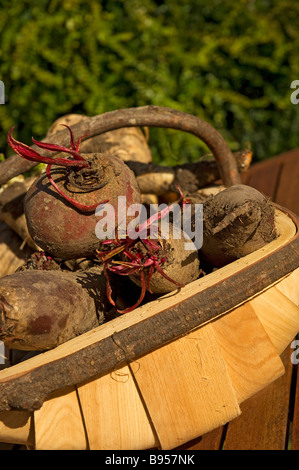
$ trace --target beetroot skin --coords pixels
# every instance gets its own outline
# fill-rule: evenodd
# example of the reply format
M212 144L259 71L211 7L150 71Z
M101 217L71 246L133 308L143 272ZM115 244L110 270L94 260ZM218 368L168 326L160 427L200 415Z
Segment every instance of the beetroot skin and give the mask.
M68 259L90 256L101 246L101 241L95 236L95 228L99 218L95 216L95 210L89 211L84 211L77 208L60 195L49 181L48 176L44 174L37 178L29 189L25 199L25 213L29 232L36 244L46 252L57 258ZM81 154L87 162L93 162L92 166L99 170L101 187L97 189L87 190L78 187L76 178L74 186L74 171L71 179L69 169L58 167L51 172L52 179L67 197L74 199L81 204L91 206L106 201L114 207L116 219L117 219L118 196L125 196L127 207L133 204L141 203L140 191L134 175L127 165L113 155L97 154ZM78 183L80 182L78 174Z

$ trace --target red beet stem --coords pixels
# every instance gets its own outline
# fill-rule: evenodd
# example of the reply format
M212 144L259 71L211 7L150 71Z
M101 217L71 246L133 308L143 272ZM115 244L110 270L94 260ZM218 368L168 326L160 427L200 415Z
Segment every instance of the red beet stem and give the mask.
M106 293L108 300L111 304L111 305L115 306L115 303L113 299L112 298L112 291L110 283L109 273L107 272L107 268L106 264L104 264L103 269L104 275L106 279Z
M79 161L83 161L87 165L83 165L87 167L90 166L88 162L75 150L71 149L67 147L57 145L38 141L33 138L32 137L32 141L39 147L47 150L54 151L58 151L68 153L73 156L75 160L75 165ZM54 165L58 160L59 159L57 159L53 160Z
M88 167L89 163L81 158L81 160L72 160L61 158L53 158L41 156L41 155L25 144L18 141L12 137L12 133L14 129L14 125L8 133L7 137L7 141L11 148L20 156L30 161L34 161L38 163L53 164L65 166L80 167ZM67 150L70 151L70 149Z
M69 126L65 124L60 124L65 127L69 130L70 134L70 140L71 148L77 152L79 153L80 149L80 145L83 138L84 137L88 136L88 134L85 134L81 136L78 140L76 144L75 143L74 135L72 130ZM80 156L80 158L81 158L83 159L84 158Z

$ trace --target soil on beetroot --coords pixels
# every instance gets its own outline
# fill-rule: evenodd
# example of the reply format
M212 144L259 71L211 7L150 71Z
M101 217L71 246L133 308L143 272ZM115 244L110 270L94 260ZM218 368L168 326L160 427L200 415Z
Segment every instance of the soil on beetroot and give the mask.
M274 207L270 199L266 197L254 188L244 185L235 185L227 189L208 199L204 205L203 245L200 251L200 255L204 262L206 262L215 267L220 267L261 248L278 236L275 226L275 214Z

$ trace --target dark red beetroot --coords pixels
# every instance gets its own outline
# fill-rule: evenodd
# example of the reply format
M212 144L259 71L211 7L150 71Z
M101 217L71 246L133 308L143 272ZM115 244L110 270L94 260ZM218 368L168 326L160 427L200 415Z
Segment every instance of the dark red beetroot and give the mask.
M65 152L72 155L72 159L42 157L28 146L17 141L13 138L11 129L8 135L8 143L19 155L30 160L47 163L47 172L36 179L29 190L25 199L25 213L29 232L35 243L45 251L55 257L63 259L73 259L92 255L100 246L100 241L95 234L95 228L99 219L95 216L95 208L102 203L108 203L114 207L116 219L118 215L118 196L126 196L126 207L141 202L141 197L138 185L133 173L126 164L113 155L95 154L79 154L80 138L75 146L73 135L71 129L71 149L64 147L33 141L38 146L45 149ZM50 173L50 168L52 164L61 166Z
M0 339L10 348L30 351L51 349L102 324L104 320L104 314L112 308L106 299L105 290L105 279L101 270L97 268L76 273L57 270L30 269L12 274L0 279Z

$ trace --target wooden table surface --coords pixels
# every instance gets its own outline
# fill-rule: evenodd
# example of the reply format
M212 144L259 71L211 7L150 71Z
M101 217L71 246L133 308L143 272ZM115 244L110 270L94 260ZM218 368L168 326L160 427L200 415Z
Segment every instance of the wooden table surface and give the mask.
M298 366L291 361L291 356L294 350L291 346L284 351L282 357L286 371L283 376L249 399L241 404L242 414L226 425L216 429L184 445L180 449L191 450L299 450L299 377ZM270 197L273 201L299 215L299 149L295 149L260 163L253 164L247 172L242 174L242 182L256 188L264 194Z

